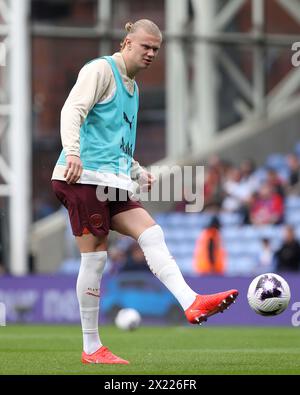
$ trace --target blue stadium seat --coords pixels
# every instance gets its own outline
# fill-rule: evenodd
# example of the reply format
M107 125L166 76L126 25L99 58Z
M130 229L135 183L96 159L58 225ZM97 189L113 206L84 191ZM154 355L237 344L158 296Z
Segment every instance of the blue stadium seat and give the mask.
M192 264L192 258L190 257L183 257L181 258L180 258L176 261L181 271L184 275L195 275Z
M240 237L242 237L245 239L256 239L259 237L257 228L252 225L246 225L241 228Z
M162 213L163 214L157 214L154 216L154 220L162 227L167 226L168 224L168 216L166 214Z
M57 272L57 273L71 275L77 275L79 270L80 264L80 258L76 259L72 259L67 259L63 261Z
M289 195L291 196L287 196L285 200L285 205L286 209L300 209L300 196L294 195Z
M236 240L238 241L227 243L225 244L225 248L228 254L232 256L239 255L243 256L244 255L258 256L257 255L260 250L260 244L259 240L250 242L248 241Z
M222 225L221 229L225 250L226 248L228 259L228 268L226 272L227 275L251 275L257 273L257 261L262 245L262 238L268 238L274 251L278 249L282 242L284 225L279 225L275 226L269 225L265 226L241 225L241 215L234 213L223 213L218 216ZM156 220L162 227L165 233L165 239L171 253L184 274L193 274L192 262L196 241L204 228L210 222L212 215L208 213L181 213L175 212L156 216ZM296 234L300 241L300 196L288 196L286 203L286 218L289 223L296 226Z
M232 276L237 276L241 275L243 276L252 275L255 271L255 270L257 263L253 257L249 256L236 256L234 257L230 257L228 260L228 264L226 274Z
M281 226L279 225L265 225L263 226L259 226L255 227L257 234L260 239L265 238L272 239L277 238L281 230Z
M197 213L186 213L185 216L184 221L185 225L190 226L198 226L198 227L202 225L203 221L201 214Z
M185 226L192 227L204 228L205 227L209 224L212 218L212 214L208 213L183 213L183 224L184 222Z
M263 182L266 178L266 173L267 175L266 169L263 167L259 167L261 168L256 169L254 173L255 177L257 178L259 182Z
M287 166L285 155L284 155L280 153L274 153L270 155L269 155L266 160L266 166L276 170L279 170Z
M286 210L285 215L285 222L290 225L295 226L296 226L300 225L300 210L298 209L294 209L290 210Z
M296 143L295 146L294 151L298 156L299 158L300 156L300 141Z
M192 258L194 250L190 245L189 243L178 243L175 247L175 244L173 247L174 255L179 257L181 258L185 258L189 257Z
M280 247L282 243L282 239L283 240L281 236L280 238L274 239L271 241L271 245L272 251L276 252Z
M248 254L255 257L258 255L261 249L261 244L260 240L254 240L252 241L247 241L243 243L244 250L245 254Z
M235 227L228 226L221 228L221 233L224 240L225 241L235 240L241 236L241 232L243 228L239 227Z
M241 214L233 212L224 212L219 215L219 218L222 226L235 225L241 225L243 220L243 216Z
M278 174L281 179L286 182L289 180L290 175L290 171L288 167L286 167L288 166L284 167L278 170Z
M191 227L186 230L186 236L189 240L193 240L195 243L198 238L203 230L203 228L195 227Z
M234 255L234 256L239 254L242 253L242 249L241 244L238 240L236 243L236 241L234 242L226 243L225 246L225 250L227 251L228 255Z
M168 224L174 226L182 226L185 222L185 217L186 213L176 212L171 212L173 213L169 213L167 219L168 217Z
M168 243L170 241L178 243L185 239L185 233L182 227L169 227L165 232L165 239Z
M300 241L300 225L298 225L295 229L295 233L298 240Z

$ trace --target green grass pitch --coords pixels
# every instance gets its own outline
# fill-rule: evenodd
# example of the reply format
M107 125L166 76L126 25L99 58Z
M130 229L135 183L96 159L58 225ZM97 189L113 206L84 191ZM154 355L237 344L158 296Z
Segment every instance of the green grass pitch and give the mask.
M82 343L80 326L55 326L9 325L0 329L0 374L45 375L119 375L137 375L141 374L154 375L249 374L300 374L300 328L289 328L226 327L142 327L132 332L125 332L111 326L102 326L101 331L102 342L118 355L130 361L130 365L82 365L80 361Z

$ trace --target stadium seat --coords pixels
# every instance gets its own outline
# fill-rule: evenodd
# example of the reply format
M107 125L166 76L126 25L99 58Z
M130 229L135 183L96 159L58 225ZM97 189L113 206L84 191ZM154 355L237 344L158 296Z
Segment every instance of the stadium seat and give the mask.
M68 259L64 260L62 264L58 270L57 273L71 275L77 275L79 270L80 264L80 258L76 259L71 258L73 259Z
M181 258L180 258L176 261L181 271L184 275L194 275L195 273L192 264L192 257L183 257Z
M226 243L225 246L225 248L228 254L231 255L239 255L243 253L244 247L243 242L242 244L240 240L236 240L235 242Z
M282 242L284 225L268 225L264 226L242 225L242 218L240 214L224 212L218 215L222 226L221 230L225 251L226 249L228 260L227 275L251 275L256 273L257 260L262 246L262 239L266 238L270 240L273 251L276 251L280 246ZM192 262L196 241L202 231L209 223L212 217L212 213L184 213L173 212L156 215L155 219L162 227L165 233L166 242L177 263L184 274L193 274ZM285 209L285 218L288 223L296 227L296 234L300 241L300 196L288 196L286 200ZM283 159L274 155L270 160L273 164Z
M265 225L263 226L259 226L255 227L257 234L257 236L261 239L266 238L270 239L277 238L279 233L281 229L281 226L279 225Z
M163 229L165 232L165 238L166 242L179 242L183 239L181 238L185 239L185 233L183 228L181 227L169 227Z
M286 209L300 209L300 196L296 195L289 195L291 196L287 196L285 200L285 205Z
M160 213L162 214L156 214L154 217L154 219L157 223L158 224L162 227L167 226L168 224L168 218L166 214L164 213Z
M299 241L300 241L300 225L298 225L295 229L296 236Z
M290 210L286 210L285 215L285 222L290 225L295 226L296 226L300 225L300 210L298 209L288 209Z
M168 225L177 226L181 226L184 224L185 220L185 213L183 213L171 212L173 213L169 213L167 217L167 221Z
M256 260L252 257L250 256L237 256L233 257L229 257L228 261L227 272L226 270L227 275L232 276L247 276L252 275L255 271L257 264Z
M222 226L233 225L241 225L243 220L243 216L239 213L231 212L224 212L219 215L219 218Z
M203 228L198 226L199 227L191 227L186 230L186 238L189 240L193 240L191 241L196 242L197 239L200 235L203 230Z
M221 233L224 240L226 241L235 240L241 236L241 232L243 228L234 226L226 226L221 229Z
M184 220L185 225L192 226L197 226L202 225L203 221L201 214L197 213L186 213Z
M256 239L259 237L257 228L252 225L247 225L242 227L240 233L240 237L242 237L245 239Z
M295 146L294 151L298 156L300 159L300 141L296 143Z
M271 168L275 170L279 170L287 166L285 155L284 155L280 153L274 153L270 155L269 155L266 160L266 166Z
M259 167L259 168L255 170L254 174L256 179L261 183L262 182L266 179L266 175L267 173L265 168L263 167Z

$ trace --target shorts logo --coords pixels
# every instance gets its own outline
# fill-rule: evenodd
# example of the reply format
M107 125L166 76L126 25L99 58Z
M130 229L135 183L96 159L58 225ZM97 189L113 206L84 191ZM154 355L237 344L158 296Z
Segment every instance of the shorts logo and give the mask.
M89 220L91 225L97 228L98 228L103 224L103 220L101 215L99 214L94 214L90 216Z

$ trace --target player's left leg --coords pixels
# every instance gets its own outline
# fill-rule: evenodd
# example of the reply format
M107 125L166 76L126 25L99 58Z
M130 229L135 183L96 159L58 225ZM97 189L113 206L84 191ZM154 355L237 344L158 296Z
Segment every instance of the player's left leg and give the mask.
M111 218L111 228L122 234L135 238L144 252L145 257L150 269L153 273L175 296L185 312L187 318L191 323L198 324L204 321L210 316L226 309L234 300L239 293L235 290L231 290L216 294L210 295L199 295L192 290L185 281L178 266L169 251L166 245L163 232L160 226L156 224L147 211L140 207L118 213Z

